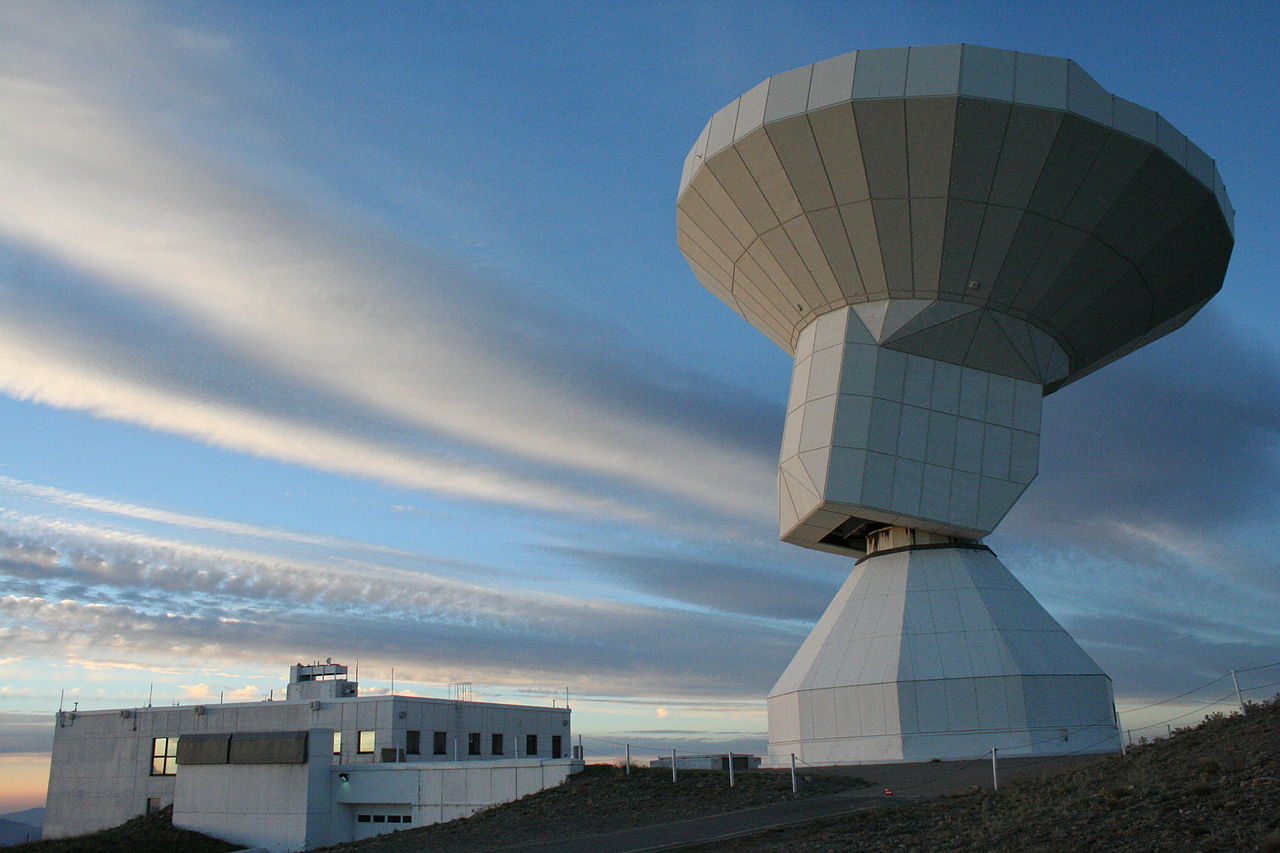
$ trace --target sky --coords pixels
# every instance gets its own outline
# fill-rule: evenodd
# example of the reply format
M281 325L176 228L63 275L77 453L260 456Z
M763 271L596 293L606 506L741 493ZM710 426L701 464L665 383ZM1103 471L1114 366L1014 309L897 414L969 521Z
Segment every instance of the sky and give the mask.
M1073 58L1108 90L1158 111L1215 158L1236 209L1236 248L1222 293L1184 329L1046 399L1039 477L987 543L1112 677L1121 710L1192 693L1121 718L1138 736L1193 721L1232 690L1229 671L1280 662L1280 610L1276 606L1280 349L1277 269L1280 5L1273 3L652 2L648 3L0 2L0 766L0 812L42 803L55 710L261 699L283 688L290 663L328 658L358 666L363 691L439 696L468 681L476 698L546 705L568 692L588 752L766 748L764 697L853 564L776 541L775 476L790 358L699 286L675 246L675 193L684 157L710 114L769 75L855 49L964 42ZM1280 667L1240 673L1249 699L1273 694Z

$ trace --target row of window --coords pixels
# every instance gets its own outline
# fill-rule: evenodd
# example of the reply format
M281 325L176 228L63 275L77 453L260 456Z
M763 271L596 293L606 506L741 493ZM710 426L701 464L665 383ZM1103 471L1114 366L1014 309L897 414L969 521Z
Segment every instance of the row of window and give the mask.
M357 822L364 823L393 823L412 824L412 816L408 814L400 815L364 814L357 814L356 818Z
M151 756L151 775L158 776L176 775L178 736L154 738ZM359 730L357 734L357 754L372 754L375 750L375 730ZM433 755L446 756L450 754L448 733L444 731L434 731L432 745ZM419 755L421 751L421 731L407 730L404 751L409 755ZM492 732L489 743L489 754L497 756L505 755L506 745L505 734ZM482 755L483 733L472 732L467 735L467 754L471 756ZM525 735L523 756L539 756L539 736L534 734ZM562 736L554 734L551 738L551 758L557 759L562 757ZM334 731L332 749L334 756L342 753L342 731Z
M357 754L372 754L375 750L375 730L359 730L357 734ZM432 755L445 756L450 755L448 731L434 731L433 736ZM406 730L405 753L409 755L421 755L421 732L417 730ZM489 743L489 755L506 755L505 734L492 732ZM482 755L483 733L473 732L467 735L467 755ZM525 735L523 756L535 756L539 754L539 736L534 734ZM562 736L554 735L550 737L552 758L562 758ZM341 756L343 741L341 731L334 731L332 754Z

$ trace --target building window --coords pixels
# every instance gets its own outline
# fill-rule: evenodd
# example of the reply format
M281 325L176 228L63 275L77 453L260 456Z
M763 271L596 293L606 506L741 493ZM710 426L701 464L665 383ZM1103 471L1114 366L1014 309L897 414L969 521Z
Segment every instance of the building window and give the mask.
M552 758L557 759L562 757L562 736L558 735L553 735L551 748L552 752Z
M443 731L435 731L433 734L433 755L447 755L447 732Z
M151 776L167 776L176 774L176 761L177 745L179 737L153 737L153 745L151 767Z
M478 732L474 732L468 734L468 755L481 755L481 741L482 735Z
M401 815L401 822L407 824L412 823L412 815Z
M333 755L341 755L342 751L342 733L339 731L334 731L332 739L332 751Z
M373 823L382 823L386 822L386 816L381 814L374 814L373 817Z
M150 815L161 810L161 799L158 797L149 797L146 802L146 809L145 814Z
M538 736L534 734L526 735L525 751L527 756L534 756L538 754Z
M372 816L369 814L357 814L357 822L364 823L368 823L372 821Z
M420 731L414 730L406 730L406 745L405 750L406 754L416 755L420 754Z
M362 730L358 732L358 739L357 752L360 754L370 754L374 752L375 742L375 732L371 730Z
M491 754L496 755L500 755L504 754L504 735L499 733L491 734Z

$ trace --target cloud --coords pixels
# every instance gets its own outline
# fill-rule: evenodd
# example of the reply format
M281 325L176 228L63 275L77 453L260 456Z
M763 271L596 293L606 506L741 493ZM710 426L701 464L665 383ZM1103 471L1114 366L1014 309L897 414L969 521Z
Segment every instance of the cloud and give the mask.
M573 598L517 588L508 583L485 585L370 563L352 567L117 533L84 525L54 525L61 547L51 547L34 526L24 536L0 535L0 573L23 582L0 600L0 634L14 654L58 656L102 666L147 668L158 660L215 659L261 664L265 660L311 659L316 649L332 650L372 665L394 666L404 682L443 683L465 680L521 686L570 683L577 693L667 695L674 691L709 696L758 696L799 643L800 630L755 616L633 604L592 597ZM745 632L753 638L749 651L740 642ZM335 618L345 639L335 644Z
M507 283L484 278L359 222L355 213L346 222L224 167L185 142L143 122L102 91L29 56L33 22L22 19L0 45L11 58L0 84L0 106L10 118L0 154L11 166L0 179L0 236L25 272L0 286L0 389L13 396L136 423L240 451L466 498L643 521L669 497L714 515L771 515L772 452L781 416L744 393L658 362L629 343L621 329L587 328L583 321L542 307ZM110 57L121 80L151 76L146 61L115 45ZM75 51L105 49L81 26L55 47L73 67ZM710 432L735 422L765 426ZM112 323L91 322L96 309L104 309ZM125 45L137 36L117 32Z
M592 575L616 578L633 589L672 600L728 613L739 613L782 619L812 620L821 613L833 595L839 580L831 575L802 574L799 569L808 563L800 554L786 554L787 546L769 548L766 553L777 554L779 564L769 567L738 563L730 550L719 559L691 557L684 554L643 552L638 549L622 552L566 546L546 546L546 550L574 560L588 568ZM825 560L832 565L851 571L851 561Z
M18 713L7 711L0 711L0 756L26 753L51 749L53 733L53 714Z

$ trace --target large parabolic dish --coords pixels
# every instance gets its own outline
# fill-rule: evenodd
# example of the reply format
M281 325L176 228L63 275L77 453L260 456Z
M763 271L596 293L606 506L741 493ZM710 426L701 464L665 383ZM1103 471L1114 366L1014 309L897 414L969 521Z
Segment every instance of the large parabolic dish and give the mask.
M1110 94L1070 60L966 45L862 50L773 76L714 114L687 157L678 196L679 245L702 284L795 358L779 471L780 533L787 542L860 558L857 568L770 695L771 750L825 762L969 756L977 748L1052 754L1118 747L1109 679L979 541L997 525L1037 474L1041 397L1182 326L1220 289L1233 244L1232 212L1223 182L1211 158L1155 112Z

